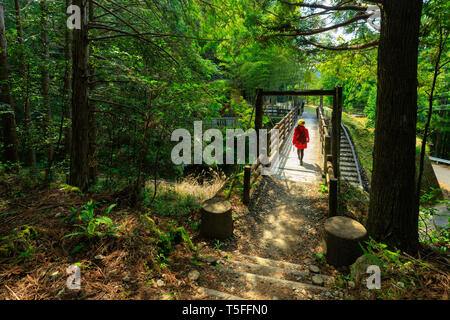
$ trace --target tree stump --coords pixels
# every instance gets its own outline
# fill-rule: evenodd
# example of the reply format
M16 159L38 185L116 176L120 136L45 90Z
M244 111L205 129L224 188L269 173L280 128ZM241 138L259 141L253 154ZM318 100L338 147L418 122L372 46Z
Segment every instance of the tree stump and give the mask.
M325 239L326 247L325 252L326 259L328 263L337 267L350 265L356 261L356 260L362 253L359 243L363 244L367 237L367 232L364 226L355 220L342 216L336 216L327 219L325 223Z
M213 198L203 202L202 206L201 215L201 220L200 231L201 235L207 238L224 239L230 237L233 233L233 227L232 212L231 203L225 199L219 198Z

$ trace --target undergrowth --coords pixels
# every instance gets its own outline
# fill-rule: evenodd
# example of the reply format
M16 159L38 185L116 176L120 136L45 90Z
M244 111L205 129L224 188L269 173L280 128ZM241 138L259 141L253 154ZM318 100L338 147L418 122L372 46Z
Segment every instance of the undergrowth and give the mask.
M448 274L449 268L444 264L440 263L435 259L424 259L413 257L399 250L395 250L389 249L387 245L375 241L371 239L362 246L364 256L358 259L356 263L352 265L351 274L347 279L351 279L359 284L351 293L361 299L379 299L388 300L411 299L447 299L448 295L449 281ZM369 265L375 265L379 267L381 272L381 288L369 290L366 285L366 270Z

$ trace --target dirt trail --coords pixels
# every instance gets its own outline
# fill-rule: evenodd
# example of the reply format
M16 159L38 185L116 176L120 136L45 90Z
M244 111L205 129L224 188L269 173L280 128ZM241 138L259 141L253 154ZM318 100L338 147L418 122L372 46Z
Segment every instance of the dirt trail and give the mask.
M302 183L278 179L271 176L263 176L255 192L253 199L257 199L250 206L248 212L240 212L236 205L233 238L220 242L220 250L217 250L217 243L210 241L201 251L202 261L206 264L199 270L201 275L198 281L198 294L192 294L189 299L234 299L238 298L255 299L343 299L343 291L332 287L336 270L320 262L316 255L322 252L322 230L327 211L327 195L319 192L319 183Z
M321 228L326 217L326 195L321 195L318 191L320 183L302 183L278 179L268 176L264 176L254 195L255 202L250 206L248 214L235 220L235 240L223 249L233 249L233 243L239 252L247 254L296 263L314 258L316 254L321 252L320 244L321 240Z

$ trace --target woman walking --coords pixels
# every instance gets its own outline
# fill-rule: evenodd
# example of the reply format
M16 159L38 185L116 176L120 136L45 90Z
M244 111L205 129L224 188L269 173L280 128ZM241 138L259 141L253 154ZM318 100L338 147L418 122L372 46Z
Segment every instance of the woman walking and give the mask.
M293 139L293 143L297 149L297 152L300 163L300 165L303 165L304 149L308 148L307 147L307 143L309 142L309 134L308 129L305 128L305 119L304 121L303 119L298 121L298 125L295 129Z

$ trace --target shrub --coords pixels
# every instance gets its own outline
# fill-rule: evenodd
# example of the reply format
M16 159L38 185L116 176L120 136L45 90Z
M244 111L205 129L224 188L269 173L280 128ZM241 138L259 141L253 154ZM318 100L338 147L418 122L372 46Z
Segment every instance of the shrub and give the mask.
M118 227L113 224L112 220L107 216L116 205L117 204L113 204L109 206L104 215L100 216L96 216L94 210L94 205L92 200L85 205L79 214L78 211L72 208L72 216L76 216L76 220L81 221L81 224L76 224L74 225L82 230L82 231L77 232L66 235L62 238L71 238L75 236L85 236L90 239L96 237L113 236L117 236L119 235L113 231Z

